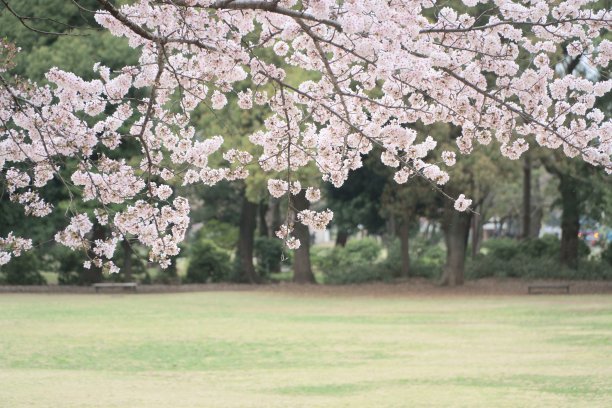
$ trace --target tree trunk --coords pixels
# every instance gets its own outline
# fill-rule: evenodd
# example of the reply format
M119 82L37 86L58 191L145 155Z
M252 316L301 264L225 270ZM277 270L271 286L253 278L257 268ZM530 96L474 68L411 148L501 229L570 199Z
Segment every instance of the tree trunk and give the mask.
M464 277L465 259L472 214L471 212L458 212L453 208L453 204L450 200L445 205L445 210L443 226L447 251L446 262L441 280L441 285L455 286L462 285L464 281Z
M132 249L130 243L125 238L122 242L123 252L123 265L122 270L126 282L132 282Z
M522 214L523 218L521 236L522 239L526 239L530 237L531 229L531 172L532 166L529 151L525 155L523 165L523 203Z
M386 224L387 232L387 236L392 238L393 240L396 236L397 232L396 220L395 217L393 213L391 213L387 220Z
M337 234L335 244L336 247L345 247L346 244L348 239L348 233L345 229L341 228L339 228Z
M535 177L534 182L532 188L532 196L534 204L532 206L532 214L530 234L530 238L538 238L539 236L542 223L543 215L544 217L543 210L542 197L541 186L539 177Z
M410 273L410 266L409 243L409 237L410 225L409 221L405 220L400 224L400 230L401 256L401 277L405 278L409 277Z
M543 210L541 206L539 206L534 210L532 218L530 234L530 238L538 238L540 234L540 232L543 216Z
M515 231L515 222L516 214L512 214L508 219L507 226L507 231L508 229L507 236L513 238L517 237L516 236Z
M253 262L254 235L256 226L257 214L257 204L250 202L244 195L242 204L239 228L239 239L237 251L238 269L238 280L245 281L252 283L259 283L259 277L255 270Z
M471 227L472 229L472 247L471 256L473 260L476 257L479 251L480 237L480 218L479 214L474 214L472 217Z
M271 209L271 221L269 225L269 237L276 237L275 234L280 228L282 224L281 214L280 207L280 199L272 198L270 203Z
M579 220L580 212L580 201L577 192L577 180L566 174L560 174L560 180L559 189L561 194L562 204L562 217L561 224L562 234L561 238L560 259L561 263L572 268L576 268L578 263L578 245L580 224Z
M294 234L296 238L300 240L301 244L299 248L295 250L294 257L294 270L293 281L297 283L316 283L314 275L312 271L310 259L310 235L308 227L298 222L296 222L294 226ZM293 202L296 212L310 208L309 207L309 202L305 196L305 191L301 191L298 195L293 196Z
M266 219L266 215L268 211L269 206L268 205L264 200L260 201L258 208L259 212L258 214L259 216L259 236L266 237L270 236L269 235L269 230L268 225Z
M503 235L503 229L506 218L507 217L501 217L499 221L497 233L496 237L502 237Z

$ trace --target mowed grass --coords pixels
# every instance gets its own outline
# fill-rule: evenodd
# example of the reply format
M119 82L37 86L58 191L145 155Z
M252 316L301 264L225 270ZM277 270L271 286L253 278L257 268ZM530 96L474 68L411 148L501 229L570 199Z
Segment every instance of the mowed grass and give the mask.
M285 407L608 407L612 406L612 296L430 297L296 294L269 291L131 295L41 295L19 294L0 295L0 408L29 407Z

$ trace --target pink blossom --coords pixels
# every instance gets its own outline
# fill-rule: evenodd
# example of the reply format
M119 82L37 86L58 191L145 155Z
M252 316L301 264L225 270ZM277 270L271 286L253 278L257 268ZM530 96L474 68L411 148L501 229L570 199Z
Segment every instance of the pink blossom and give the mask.
M472 201L471 199L467 199L464 194L460 194L458 198L455 200L454 207L457 211L462 211L460 212L466 211L469 207L471 205Z
M363 157L378 147L382 163L397 170L393 178L400 184L417 175L438 186L447 183L452 176L440 168L439 157L449 167L483 145L493 145L508 159L518 159L534 142L546 149L554 149L612 173L612 122L597 106L611 91L612 79L591 80L575 73L563 73L559 55L575 58L592 72L606 69L612 57L612 42L604 38L610 24L609 10L592 2L571 0L556 1L464 0L460 3L310 0L306 1L282 0L264 11L253 2L218 2L191 0L184 2L142 0L135 2L110 2L94 18L112 36L125 38L138 56L138 64L113 70L98 63L93 66L95 77L90 81L56 67L46 73L47 87L31 83L26 78L12 77L0 89L0 178L11 201L22 206L27 216L47 216L58 202L46 202L40 189L66 173L76 196L100 208L95 214L97 222L118 233L132 237L150 250L149 259L165 267L178 252L190 219L187 199L173 196L173 183L214 185L222 180L246 179L254 166L250 152L259 151L257 161L273 197L300 193L303 187L295 179L304 168L339 188L363 162ZM237 134L222 123L223 135L210 135L211 129L195 128L194 112L224 109L229 95L237 95L237 107L263 115L263 124L251 135ZM74 249L92 248L100 253L89 262L115 272L109 258L117 241L90 243L87 236L93 224L85 214L77 214L66 229L57 232L55 240ZM432 125L461 129L455 143L460 154L441 149ZM298 213L292 221L320 227L331 220L331 211ZM0 72L9 72L17 51L0 39L2 53L10 54ZM0 240L0 264L17 255L13 248L3 247ZM280 234L288 247L300 246L288 229ZM465 212L472 203L461 194L454 207ZM482 19L475 11L479 4L497 11ZM320 199L320 191L308 187L305 194L310 202ZM127 153L118 148L127 141L139 150ZM260 46L272 48L274 55L253 51ZM143 30L136 30L116 16L123 16ZM532 56L533 63L523 63L524 56Z

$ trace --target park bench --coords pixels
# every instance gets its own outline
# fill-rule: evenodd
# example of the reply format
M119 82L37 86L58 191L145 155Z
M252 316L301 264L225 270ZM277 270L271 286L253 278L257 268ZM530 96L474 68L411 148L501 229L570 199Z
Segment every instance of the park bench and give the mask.
M570 289L570 285L566 284L540 284L536 285L528 285L528 294L538 294L556 292L562 292L569 293Z
M130 282L122 283L118 282L115 282L111 283L99 283L93 284L93 286L96 291L96 293L98 293L100 289L107 288L122 288L126 290L132 290L136 293L138 284L135 282Z

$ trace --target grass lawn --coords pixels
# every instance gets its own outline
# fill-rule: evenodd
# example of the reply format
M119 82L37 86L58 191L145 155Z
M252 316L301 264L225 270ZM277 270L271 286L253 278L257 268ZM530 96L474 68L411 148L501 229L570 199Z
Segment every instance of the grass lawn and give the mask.
M131 408L236 407L477 407L612 407L612 296L513 296L487 297L449 296L420 297L306 294L265 291L215 292L135 295L62 295L0 294L0 407L127 407Z

